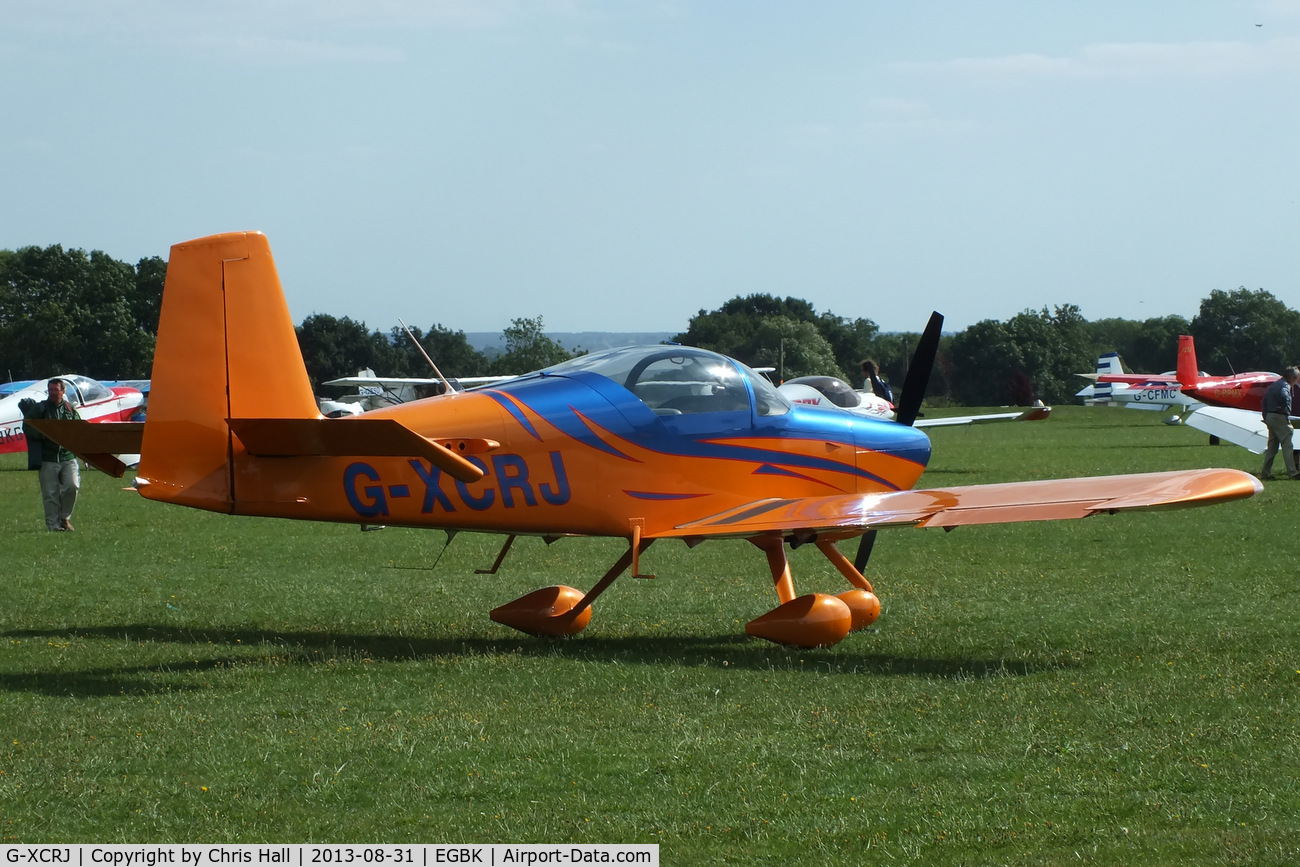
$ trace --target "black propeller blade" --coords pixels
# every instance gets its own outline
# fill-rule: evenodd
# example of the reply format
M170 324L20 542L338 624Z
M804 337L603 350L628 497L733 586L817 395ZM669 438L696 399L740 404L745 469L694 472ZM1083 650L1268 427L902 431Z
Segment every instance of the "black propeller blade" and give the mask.
M858 572L862 573L864 570L874 545L877 531L873 529L869 529L860 538L860 542L858 550L854 560L854 565Z
M896 407L896 421L910 427L918 417L926 386L930 378L937 352L944 317L936 311L932 313L914 351L902 389L901 401ZM853 565L860 573L864 571L874 545L877 531L869 530L861 536L858 551Z
M937 312L933 312L913 354L903 386L901 402L896 408L896 422L911 426L917 418L932 371L941 335L943 316Z

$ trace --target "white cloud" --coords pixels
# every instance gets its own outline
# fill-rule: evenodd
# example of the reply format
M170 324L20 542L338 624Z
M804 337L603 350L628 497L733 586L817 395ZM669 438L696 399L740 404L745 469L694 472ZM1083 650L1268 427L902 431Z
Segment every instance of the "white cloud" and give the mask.
M1143 43L1105 43L1086 46L1073 55L1054 57L1038 54L1023 54L986 58L959 58L946 61L896 63L890 68L903 73L951 77L974 83L991 83L1048 79L1127 79L1159 76L1212 77L1266 73L1300 73L1300 39L1280 38L1255 43L1237 42Z

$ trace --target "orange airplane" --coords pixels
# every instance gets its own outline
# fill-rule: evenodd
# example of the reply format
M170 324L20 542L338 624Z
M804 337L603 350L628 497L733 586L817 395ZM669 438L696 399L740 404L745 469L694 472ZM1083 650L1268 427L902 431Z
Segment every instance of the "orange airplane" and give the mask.
M860 569L876 528L939 527L1086 517L1093 514L1197 506L1253 496L1263 486L1241 470L1219 469L912 490L931 455L927 436L907 425L792 405L768 381L734 359L701 349L664 345L601 351L482 389L453 392L341 419L320 416L265 235L238 231L174 245L167 273L146 422L95 426L49 420L40 428L92 462L120 473L111 452L140 452L135 488L147 499L232 514L489 532L507 535L494 572L517 535L620 537L629 547L588 592L561 585L537 590L491 611L492 620L537 635L570 635L588 626L594 601L657 540L678 539L691 546L716 538L746 538L765 554L780 605L747 624L747 633L780 643L807 647L832 645L876 619L881 605ZM785 546L815 544L851 586L844 593L796 595ZM923 387L910 379L905 387L903 417L914 418ZM859 536L866 542L855 565L835 543ZM936 316L925 336L932 357L942 319ZM929 362L915 365L919 384L928 378Z

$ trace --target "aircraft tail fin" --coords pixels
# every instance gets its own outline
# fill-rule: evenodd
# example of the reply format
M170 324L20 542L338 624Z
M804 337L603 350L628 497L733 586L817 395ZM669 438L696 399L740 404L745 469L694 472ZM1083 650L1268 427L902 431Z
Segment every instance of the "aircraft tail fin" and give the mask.
M1199 380L1198 368L1194 344L1194 338L1190 335L1180 335L1179 340L1176 373L1176 377L1181 385L1193 385Z
M1098 356L1096 367L1097 379L1094 379L1094 384L1090 399L1096 403L1108 403L1112 400L1113 392L1111 383L1097 381L1101 376L1121 374L1125 372L1117 351L1111 351Z
M1125 373L1118 352L1112 351L1103 354L1098 357L1096 371L1098 375L1115 375Z
M243 451L226 422L232 418L313 419L320 417L266 236L255 232L235 232L199 238L172 246L165 284L137 484L145 497L220 511L233 509L233 462L236 451Z

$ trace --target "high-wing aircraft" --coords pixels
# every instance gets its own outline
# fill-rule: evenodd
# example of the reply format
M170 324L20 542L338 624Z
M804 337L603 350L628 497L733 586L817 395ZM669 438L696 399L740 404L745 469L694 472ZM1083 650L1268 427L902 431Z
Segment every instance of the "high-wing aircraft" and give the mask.
M491 619L531 634L569 635L587 627L595 600L625 571L640 574L640 557L653 542L676 539L692 546L717 538L745 538L764 553L779 605L746 625L749 634L796 646L829 646L874 621L881 608L869 581L836 544L889 527L942 527L1083 517L1095 514L1198 506L1249 497L1263 489L1257 479L1239 470L1215 469L912 490L931 454L928 437L911 426L798 407L743 363L706 350L665 345L603 350L485 388L455 392L343 418L323 418L316 407L266 237L238 231L174 245L167 270L147 420L141 424L91 425L51 419L39 428L85 457L118 450L101 441L107 426L142 443L136 490L147 499L233 514L491 532L507 536L493 572L517 535L617 537L627 540L627 549L586 592L567 586L545 587L492 610ZM850 585L844 593L796 593L785 546L815 544ZM927 360L912 363L899 419L914 420L943 322L935 315L921 340Z
M319 399L318 404L323 414L329 416L354 415L387 406L392 406L467 388L513 378L506 376L477 376L443 379L414 377L378 377L371 368L364 368L355 376L337 378L323 383L327 386L357 386L357 392L335 399Z
M98 422L128 420L144 402L144 396L138 388L122 385L110 386L97 380L79 375L64 375L60 377L67 384L66 397L84 420ZM0 454L27 451L27 443L23 428L24 419L18 405L21 400L28 398L39 401L46 400L49 379L43 379L0 394Z
M895 421L895 411L893 403L870 392L856 390L836 376L806 376L786 380L777 389L794 404L848 412L853 414L884 421ZM1047 419L1052 409L1040 403L1036 406L1011 412L915 419L911 426L918 428L956 426L996 421L1018 420L1023 421Z

